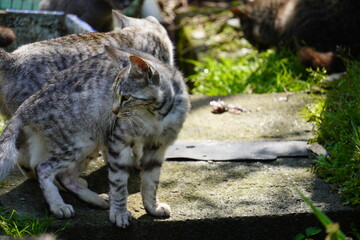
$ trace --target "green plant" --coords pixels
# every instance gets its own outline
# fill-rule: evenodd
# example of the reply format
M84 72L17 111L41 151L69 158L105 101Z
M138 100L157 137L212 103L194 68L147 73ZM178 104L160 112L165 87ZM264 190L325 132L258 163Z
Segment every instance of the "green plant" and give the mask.
M0 182L0 188L4 187L8 182L7 180Z
M317 208L305 195L295 188L297 192L300 196L304 202L310 206L314 214L317 218L322 224L325 227L327 235L325 239L326 240L348 240L344 233L340 230L340 227L338 223L334 223L328 216ZM302 239L306 239L308 238L304 238ZM297 239L300 240L301 238Z
M360 88L360 63L356 61L347 61L347 74L332 83L324 98L312 106L308 108L308 120L315 124L315 129L316 137L314 140L324 145L330 155L326 156L320 156L314 162L314 166L315 172L327 182L337 183L339 187L338 191L340 192L345 204L351 204L356 205L360 204L360 103L360 96L358 92Z
M194 65L196 73L186 78L190 81L194 82L194 88L192 92L209 95L226 95L238 93L263 93L293 91L302 91L309 92L313 86L319 84L323 75L321 70L314 71L306 70L298 61L296 56L288 50L284 49L276 51L270 49L264 52L252 51L248 54L237 58L222 58L218 59L210 57L206 58L202 61L186 60Z
M294 239L295 240L313 240L313 238L312 237L322 232L322 230L318 228L314 227L309 227L305 229L304 233L297 234Z
M0 115L0 135L5 127L6 122L5 121L2 115Z
M0 229L2 230L2 234L5 234L14 237L35 236L48 231L51 225L55 219L53 216L46 216L42 218L37 218L33 216L24 216L20 215L14 210L5 209L1 209L0 222ZM65 229L68 223L68 222L53 232L56 234L61 231Z

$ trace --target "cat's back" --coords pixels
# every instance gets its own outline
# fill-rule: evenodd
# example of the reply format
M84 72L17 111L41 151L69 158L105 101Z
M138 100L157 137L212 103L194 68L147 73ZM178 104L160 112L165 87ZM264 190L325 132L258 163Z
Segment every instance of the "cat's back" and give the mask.
M297 2L292 19L289 19L288 26L285 34L285 38L290 38L286 34L290 34L294 37L317 49L326 51L330 50L334 50L336 45L349 46L355 44L359 41L360 35L358 28L360 24L360 1L344 0L303 0Z
M93 32L91 33L73 34L61 37L49 39L41 41L28 44L21 46L12 52L13 54L30 55L37 55L39 50L43 54L53 50L61 51L62 50L66 51L67 50L75 50L79 53L82 51L96 50L99 46L105 42L112 41L111 37L104 33Z
M11 54L12 59L14 59L10 73L5 73L10 80L7 82L11 88L24 87L23 84L33 84L39 88L44 82L58 72L68 68L79 62L87 59L92 56L103 53L103 44L110 44L115 45L120 43L115 38L116 34L112 35L101 33L85 33L83 34L74 34L67 36L46 40L24 45L13 51ZM31 77L30 81L23 81L25 74L29 80ZM11 92L15 94L17 92Z
M99 54L74 66L56 74L35 93L22 104L17 111L26 121L36 121L36 119L44 119L44 115L51 114L74 120L82 118L89 119L99 117L100 113L106 106L111 106L112 97L111 92L111 86L113 81L118 73L118 71L109 58L103 54Z

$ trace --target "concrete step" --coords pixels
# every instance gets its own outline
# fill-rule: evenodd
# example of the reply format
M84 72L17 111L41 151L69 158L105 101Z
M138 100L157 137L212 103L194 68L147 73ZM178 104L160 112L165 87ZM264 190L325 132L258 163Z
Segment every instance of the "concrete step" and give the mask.
M63 193L65 201L73 205L76 213L66 230L59 235L64 239L292 239L296 234L304 231L306 227L321 226L309 208L300 198L294 189L297 188L313 201L317 207L328 214L334 221L339 222L345 232L350 229L350 224L354 223L360 226L360 209L342 205L338 194L332 191L332 186L324 182L312 173L310 157L303 156L295 158L283 157L270 161L206 161L200 160L192 161L168 161L163 165L158 195L160 200L168 203L172 209L172 216L167 219L156 219L146 214L142 204L139 189L140 180L138 172L134 171L129 180L129 195L128 205L133 217L130 228L119 229L112 225L108 219L108 211L92 208L69 193ZM238 95L224 98L227 102L241 105L252 112L246 114L234 115L227 113L212 115L209 101L218 98L206 97L192 97L193 108L178 141L196 141L201 142L210 140L223 141L259 141L274 140L291 141L308 140L311 136L311 126L302 119L299 112L310 100L309 96L302 94L285 95L281 94L268 94L264 95ZM46 212L46 205L36 181L26 180L19 172L15 171L4 188L0 189L0 201L2 205L15 209L22 213L33 213L42 217ZM89 188L99 193L107 192L108 188L106 166L100 160L92 163L86 175L89 184ZM54 225L59 226L66 221L58 219Z

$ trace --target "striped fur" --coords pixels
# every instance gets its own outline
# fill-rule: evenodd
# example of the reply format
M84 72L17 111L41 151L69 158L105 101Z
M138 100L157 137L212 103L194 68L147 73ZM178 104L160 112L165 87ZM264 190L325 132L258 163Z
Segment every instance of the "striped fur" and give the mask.
M134 19L117 13L116 17L124 29L115 32L75 34L63 37L38 42L26 45L20 47L12 53L8 53L1 49L0 50L0 110L3 115L9 118L13 115L22 102L23 102L34 93L50 78L58 72L68 68L79 62L104 51L104 44L116 47L129 48L135 48L153 55L165 62L173 64L173 46L164 28L155 18L151 17L144 19Z
M21 104L34 93L39 90L45 82L59 72L91 57L104 52L104 44L125 48L134 48L148 53L171 65L173 64L173 47L164 27L154 17L149 17L145 19L137 19L128 17L114 12L117 20L122 28L122 30L106 33L94 33L76 34L63 37L34 43L22 46L10 54L0 48L0 111L5 117L10 118ZM35 173L29 158L27 150L27 143L23 142L18 161L20 168L25 175L30 178L35 178ZM86 168L86 163L83 169ZM78 88L83 87L79 85Z
M130 56L131 68L128 75L119 75L113 86L114 100L112 110L118 117L113 130L108 139L109 153L108 159L110 190L110 220L120 227L126 227L129 223L129 213L126 208L127 194L127 181L129 168L134 165L140 167L142 180L141 191L144 207L149 214L159 217L170 217L170 209L168 205L157 200L156 193L159 181L161 166L164 160L165 151L175 140L181 128L190 107L188 96L181 74L177 71L154 59L150 62L134 56ZM112 49L111 53L115 61L120 53ZM141 55L136 51L128 51L132 54Z
M54 182L55 178L68 190L72 192L87 203L106 209L109 205L104 199L77 182L80 167L86 159L100 148L107 148L109 165L110 199L110 220L120 227L125 227L129 224L130 214L126 208L128 169L138 160L142 169L142 184L141 189L144 205L147 211L157 217L167 217L171 211L168 205L156 201L156 190L166 147L174 141L184 121L189 108L189 102L182 76L175 68L141 52L136 56L110 47L106 47L112 60L105 54L97 55L57 74L45 84L42 88L23 103L9 122L0 138L0 181L4 179L16 159L18 152L16 143L23 132L27 136L31 165L36 168L39 183L51 211L59 218L68 218L74 216L74 210L71 205L64 203ZM129 105L125 102L122 103L127 113L120 111L116 116L112 111L116 112L114 107L118 101L113 99L120 91L129 94L128 104L133 97L138 97L138 102Z

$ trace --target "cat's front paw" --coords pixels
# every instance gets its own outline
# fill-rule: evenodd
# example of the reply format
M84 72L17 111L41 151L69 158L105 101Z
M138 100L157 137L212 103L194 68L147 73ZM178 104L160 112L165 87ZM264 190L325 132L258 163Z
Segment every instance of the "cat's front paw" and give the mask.
M117 211L110 211L110 221L115 224L116 224L116 226L121 228L125 228L130 225L131 213L130 211L121 212Z
M73 205L65 204L56 204L58 205L51 206L50 209L52 213L54 213L55 216L60 219L66 218L70 218L74 216L75 214L75 212L72 206Z
M146 211L150 214L156 217L161 218L166 218L170 217L171 213L171 209L169 205L165 203L156 203L154 207L151 208L147 207L146 206Z

